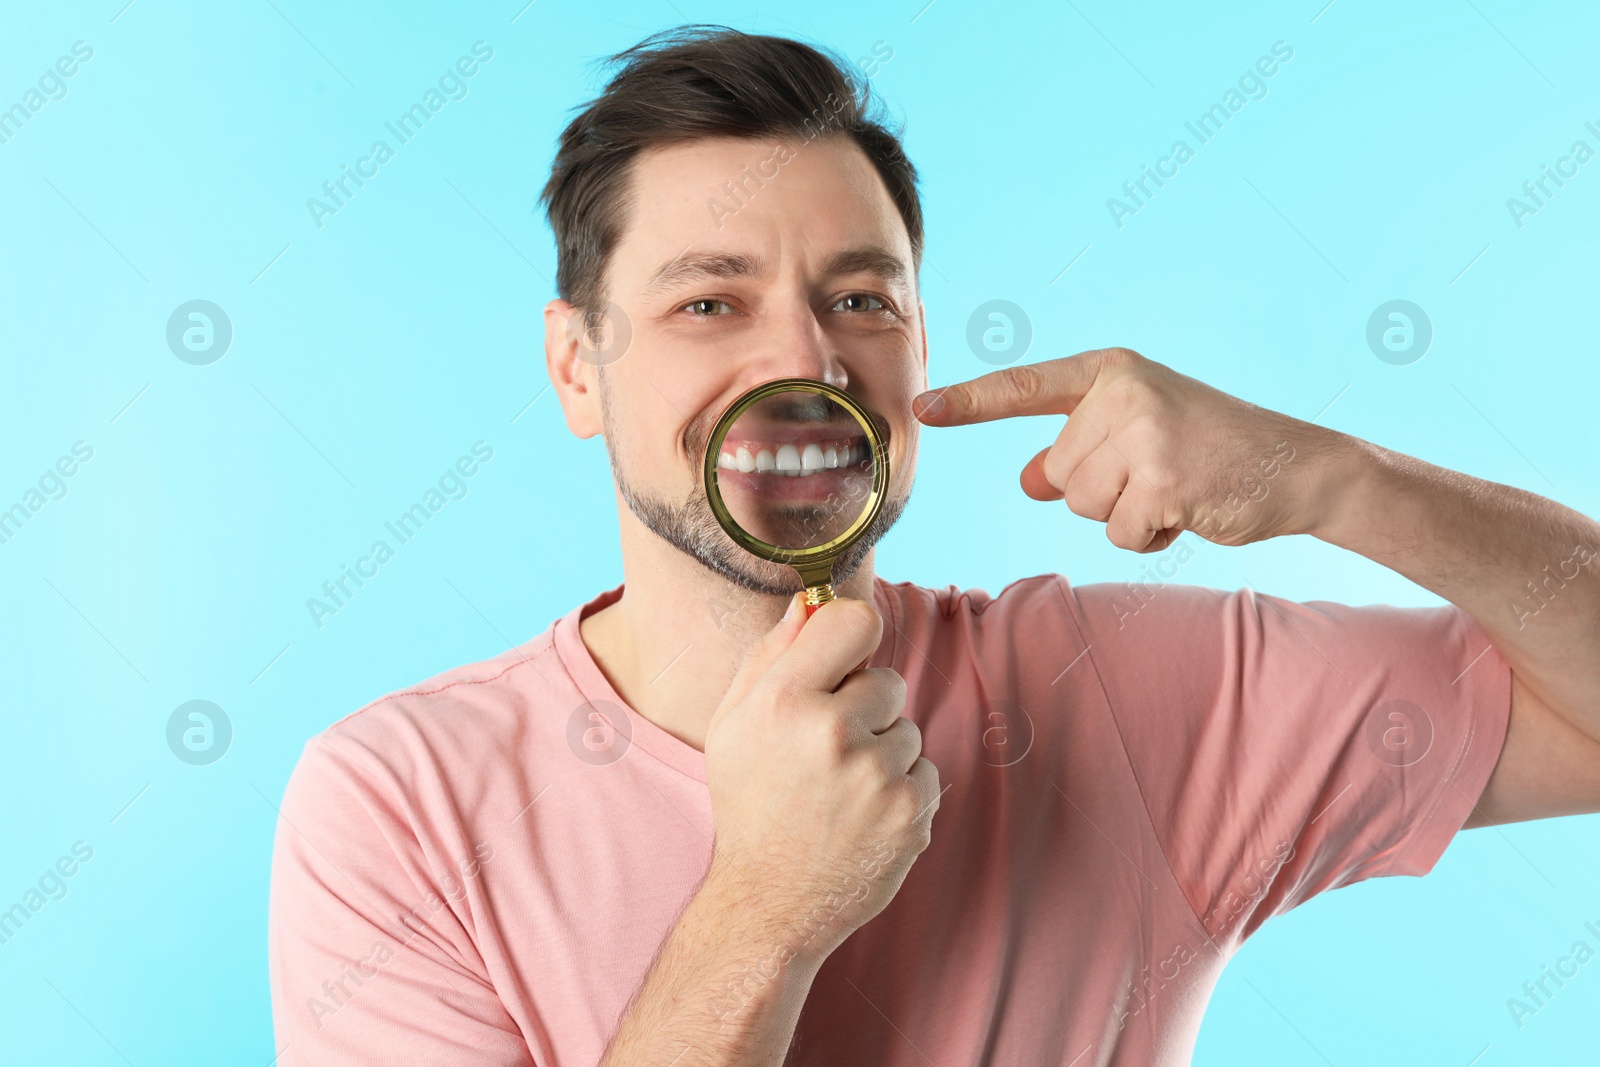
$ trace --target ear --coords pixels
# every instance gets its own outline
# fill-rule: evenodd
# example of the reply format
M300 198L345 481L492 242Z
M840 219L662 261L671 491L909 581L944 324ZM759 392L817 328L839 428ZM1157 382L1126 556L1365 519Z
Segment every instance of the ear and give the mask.
M582 310L560 298L549 301L544 309L545 351L548 376L563 410L567 426L575 436L585 439L601 434L603 425L600 408L598 370L594 363L581 357L580 341Z

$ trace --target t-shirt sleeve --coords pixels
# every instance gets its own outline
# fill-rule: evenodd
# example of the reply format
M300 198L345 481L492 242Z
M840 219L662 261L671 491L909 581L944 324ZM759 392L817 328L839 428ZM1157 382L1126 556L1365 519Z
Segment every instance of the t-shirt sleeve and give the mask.
M1373 877L1427 874L1468 817L1500 756L1510 710L1510 666L1472 617L1455 607L1409 608L1292 601L1247 590L1231 592L1173 584L1104 584L1067 591L1151 818L1175 875L1204 927L1215 940L1243 941L1271 916L1285 913L1318 893Z
M403 1064L533 1067L529 1048L491 986L470 937L470 913L461 903L484 855L449 861L427 856L400 791L362 748L321 735L308 742L286 788L277 825L272 867L268 939L271 995L279 1063L287 1067L394 1067Z

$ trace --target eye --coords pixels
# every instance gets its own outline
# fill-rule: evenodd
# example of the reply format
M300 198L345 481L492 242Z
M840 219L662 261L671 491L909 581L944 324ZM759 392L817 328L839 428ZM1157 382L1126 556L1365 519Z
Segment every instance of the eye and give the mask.
M868 312L881 310L886 306L884 300L866 293L852 293L843 298L833 307L854 312Z
M712 298L702 298L685 305L681 310L687 310L692 317L711 317L731 313L732 307L728 302Z

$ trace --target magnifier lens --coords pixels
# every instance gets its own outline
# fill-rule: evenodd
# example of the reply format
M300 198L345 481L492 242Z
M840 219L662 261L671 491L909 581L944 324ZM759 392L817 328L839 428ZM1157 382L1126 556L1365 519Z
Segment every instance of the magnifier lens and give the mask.
M716 447L716 483L730 518L749 535L787 552L821 547L845 534L873 503L875 449L858 417L829 396L814 391L794 390L773 393L753 403L732 422Z

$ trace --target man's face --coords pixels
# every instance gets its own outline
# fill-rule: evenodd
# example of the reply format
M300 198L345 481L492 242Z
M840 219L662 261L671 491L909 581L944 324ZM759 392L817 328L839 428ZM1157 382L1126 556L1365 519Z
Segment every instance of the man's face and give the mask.
M701 482L701 463L714 422L735 398L757 384L781 377L816 378L847 391L873 414L888 436L891 482L882 512L872 528L835 567L835 580L848 578L905 505L914 470L917 425L909 403L925 386L925 345L909 240L901 217L866 155L844 137L808 141L794 135L761 140L707 139L646 151L633 164L627 227L608 267L606 296L614 306L607 328L632 332L624 354L579 370L594 381L611 462L621 495L643 524L735 584L760 592L783 595L799 587L797 576L786 566L759 559L736 546L716 524ZM830 419L811 403L772 408L779 423L767 427L778 441L791 432L803 441Z

